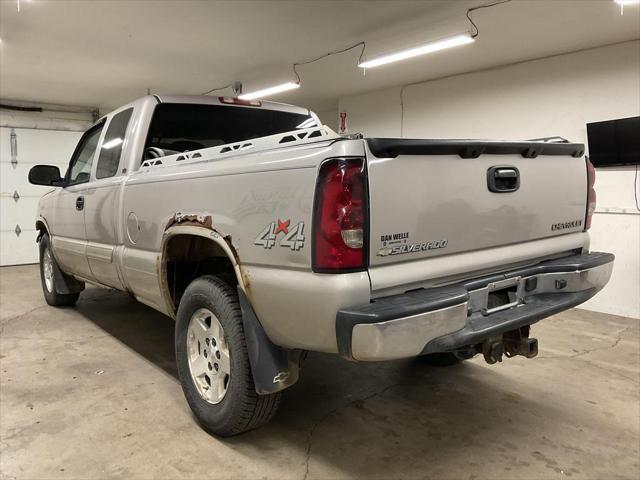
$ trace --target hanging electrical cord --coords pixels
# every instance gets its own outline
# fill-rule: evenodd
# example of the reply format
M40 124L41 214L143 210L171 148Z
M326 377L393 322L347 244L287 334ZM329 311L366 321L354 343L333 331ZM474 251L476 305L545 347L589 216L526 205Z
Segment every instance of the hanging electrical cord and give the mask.
M233 86L233 83L231 83L224 86L211 89L201 94L202 95L207 95L213 92L230 88Z
M296 67L310 64L330 56L347 52L358 47L359 46L363 46L359 56L357 64L361 63L366 48L366 44L363 40L349 47L339 50L332 51L327 53L308 61L302 62L294 63L292 67L295 75L297 79L297 83L300 84L301 82L301 78Z
M479 33L479 30L476 24L471 17L471 12L481 9L492 7L501 4L509 2L513 0L502 0L490 4L474 7L467 9L466 14L467 19L471 24L473 28L471 36L473 38L477 37Z
M471 23L472 27L471 37L476 38L479 34L479 29L475 22L471 19L471 12L481 9L488 8L501 4L510 2L513 0L502 0L490 4L478 6L467 9L466 14L467 19ZM431 80L422 81L408 84L401 86L399 94L400 98L400 137L403 137L404 133L404 92L407 87L422 84Z
M332 51L319 56L307 61L292 63L292 69L296 79L296 83L301 84L301 78L297 68L298 67L310 64L331 56L344 53L354 49L358 47L362 47L356 66L363 62L362 61L366 48L366 41L361 41L346 48ZM502 0L490 4L469 8L466 12L466 16L472 26L472 38L478 37L479 30L476 24L471 17L471 12L485 8L493 7L493 6L512 1L513 0ZM213 92L226 89L234 86L234 84L228 84L224 86L211 89L201 94L202 95L207 95ZM402 102L402 94L406 85L401 88L401 99L402 115L404 114ZM402 123L401 125L401 133L402 131ZM365 71L363 70L363 75Z
M299 73L297 67L313 63L330 56L347 52L360 46L362 47L357 64L361 63L365 50L367 44L363 41L362 41L343 49L332 51L307 61L294 63L292 64L292 68L297 80L296 81L297 84L301 84L301 78ZM207 95L216 91L223 90L229 88L234 88L234 94L241 93L242 84L239 82L234 82L229 84L211 89L201 94L202 95Z

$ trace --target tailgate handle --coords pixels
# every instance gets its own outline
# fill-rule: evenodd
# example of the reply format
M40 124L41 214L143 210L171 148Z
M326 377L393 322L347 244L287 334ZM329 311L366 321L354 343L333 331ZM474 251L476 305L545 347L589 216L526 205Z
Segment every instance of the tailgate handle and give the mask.
M512 166L495 166L488 169L487 174L487 180L488 188L491 192L500 193L514 192L519 188L520 182L519 172L517 168Z

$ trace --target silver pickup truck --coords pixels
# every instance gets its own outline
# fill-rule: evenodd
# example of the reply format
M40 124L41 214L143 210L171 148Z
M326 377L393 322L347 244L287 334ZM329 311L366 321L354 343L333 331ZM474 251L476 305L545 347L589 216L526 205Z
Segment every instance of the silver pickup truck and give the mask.
M589 252L589 227L595 206L594 169L584 156L584 146L563 141L416 140L337 135L307 109L282 104L220 97L145 96L101 118L82 136L63 178L56 167L35 165L29 174L31 183L56 187L41 199L37 221L42 285L47 303L57 306L74 304L86 282L120 290L176 320L175 345L179 375L187 401L204 429L228 437L268 422L278 408L282 390L294 384L307 351L336 353L348 360L365 362L417 357L430 364L447 365L481 354L490 364L518 354L530 358L537 354L537 340L528 336L532 323L584 302L605 286L612 272L613 254Z

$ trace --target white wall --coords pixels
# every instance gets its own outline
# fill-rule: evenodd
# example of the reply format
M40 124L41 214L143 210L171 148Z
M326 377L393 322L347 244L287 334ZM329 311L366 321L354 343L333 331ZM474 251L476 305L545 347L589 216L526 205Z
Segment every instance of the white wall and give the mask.
M334 109L316 111L316 113L324 125L328 126L337 132L338 128L338 114L337 103Z
M405 87L403 95L404 119L401 123L400 87L339 100L339 111L346 111L350 134L359 131L368 136L400 136L402 122L402 136L412 138L470 138L523 139L559 135L573 141L587 143L586 123L596 121L640 115L640 41L635 41L426 82ZM617 258L612 279L608 286L593 299L585 304L584 308L626 316L640 317L640 217L634 203L634 168L597 169L598 209L591 228L592 249L615 253Z
M42 112L24 112L8 110L0 110L0 266L33 263L38 263L38 248L36 242L35 220L39 198L52 188L32 185L28 182L28 172L35 164L49 164L58 166L62 174L65 172L73 151L83 131L87 129L93 121L90 113L53 111L49 110ZM16 150L12 152L10 137L15 134ZM24 103L3 99L1 103L14 104ZM17 224L21 228L18 236L15 231ZM16 162L12 164L14 153ZM14 199L14 192L19 196ZM77 107L68 107L73 110Z

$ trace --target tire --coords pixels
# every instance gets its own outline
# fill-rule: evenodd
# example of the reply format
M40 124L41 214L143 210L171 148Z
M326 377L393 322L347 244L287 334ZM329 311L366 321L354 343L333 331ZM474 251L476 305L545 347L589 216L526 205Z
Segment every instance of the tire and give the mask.
M70 306L75 304L79 297L80 293L63 294L57 293L55 271L60 269L52 253L49 236L46 232L40 240L39 244L40 260L40 275L42 288L45 299L48 305L55 306Z
M418 356L418 359L422 362L430 366L441 367L451 366L460 363L466 359L452 352L444 352L442 353L437 353L422 355Z
M204 429L210 433L225 437L236 435L256 428L268 422L276 414L282 393L263 395L256 394L244 335L240 305L236 290L215 276L202 276L190 283L181 299L178 309L175 330L175 344L178 372L185 397L197 420Z

